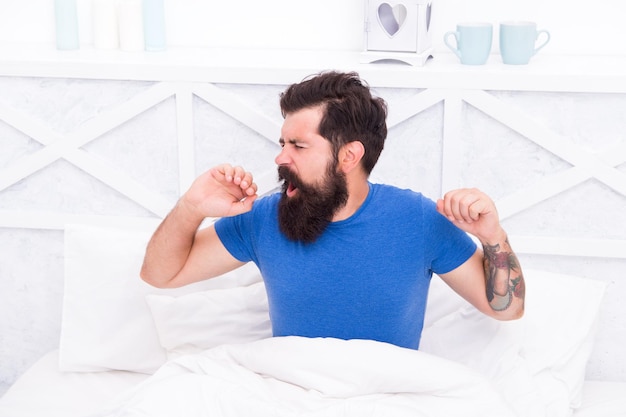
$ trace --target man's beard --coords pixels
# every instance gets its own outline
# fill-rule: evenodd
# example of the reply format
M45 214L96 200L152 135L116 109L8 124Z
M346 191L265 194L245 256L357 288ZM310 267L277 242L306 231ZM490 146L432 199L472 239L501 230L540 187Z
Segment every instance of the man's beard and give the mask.
M288 168L281 166L278 169L279 180L283 180L282 191L282 196L279 203L278 212L280 229L288 239L305 243L314 243L328 226L337 210L347 203L348 195L347 184L345 176L342 172L337 172L337 163L330 163L325 176L321 185L311 185L305 184L294 174ZM290 184L297 189L297 193L291 197L286 196Z

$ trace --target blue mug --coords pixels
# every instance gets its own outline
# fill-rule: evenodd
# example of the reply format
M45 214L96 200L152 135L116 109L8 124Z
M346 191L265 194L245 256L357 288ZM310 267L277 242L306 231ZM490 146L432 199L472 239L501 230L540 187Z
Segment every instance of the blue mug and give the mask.
M537 25L533 22L526 22L522 21L518 22L503 22L500 24L499 45L503 64L522 65L528 64L531 58L550 41L550 33L546 30L537 30ZM537 46L537 42L542 34L545 40Z
M486 63L491 51L492 43L492 36L493 28L491 23L473 22L468 23L459 23L456 27L456 31L449 31L444 34L444 42L457 56L460 60L461 64L470 65L481 65ZM454 36L456 45L453 45L451 40Z

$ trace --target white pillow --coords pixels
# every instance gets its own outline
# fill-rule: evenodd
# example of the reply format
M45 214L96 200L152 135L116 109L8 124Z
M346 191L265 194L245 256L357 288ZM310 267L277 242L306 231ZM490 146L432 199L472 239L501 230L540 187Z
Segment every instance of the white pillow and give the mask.
M554 417L571 415L571 408L579 407L586 364L591 353L596 322L605 288L602 282L584 278L533 270L525 270L526 291L525 314L521 320L506 322L499 322L477 312L437 278L433 279L427 307L427 314L420 349L433 354L457 361L481 371L502 384L519 384L519 390L509 399L512 403L529 404L524 400L516 401L516 396L527 398L538 397L537 401ZM452 311L445 316L440 313L447 310Z
M169 360L184 354L196 353L223 344L244 343L271 337L272 333L265 287L262 281L249 286L226 289L210 290L176 297L159 295L147 295L146 299L153 315L161 345L167 350Z
M424 320L424 328L426 328L443 318L472 305L464 299L450 288L446 283L434 274L430 284Z
M539 379L550 379L569 393L570 406L575 409L581 405L582 397L582 390L587 364L593 348L599 315L606 287L606 283L600 281L569 275L530 270L525 272L526 288L525 314L522 320L526 326L526 333L520 353L526 359L539 386L541 386ZM545 393L549 396L547 388Z
M139 274L146 246L157 225L157 220L140 226L118 228L84 224L67 225L65 229L65 281L60 346L60 370L65 371L86 372L112 370L123 370L152 373L167 360L166 352L160 345L151 312L145 300L146 294L159 294L178 295L211 288L225 288L246 285L260 280L260 275L253 264L221 277L173 290L156 289L142 281Z

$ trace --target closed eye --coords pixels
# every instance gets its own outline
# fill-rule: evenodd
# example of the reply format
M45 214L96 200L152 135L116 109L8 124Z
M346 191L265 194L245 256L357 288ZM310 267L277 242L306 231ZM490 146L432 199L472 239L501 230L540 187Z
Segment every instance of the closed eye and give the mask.
M306 147L307 146L303 146L302 142L299 141L295 139L291 139L287 141L287 144L288 143L297 149L305 149ZM279 145L284 148L286 141L285 140L281 138L279 141Z

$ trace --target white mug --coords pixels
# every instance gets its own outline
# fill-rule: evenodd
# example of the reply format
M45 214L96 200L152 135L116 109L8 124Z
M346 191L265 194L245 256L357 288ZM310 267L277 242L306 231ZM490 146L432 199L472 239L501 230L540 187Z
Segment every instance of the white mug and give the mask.
M502 22L500 26L499 41L500 51L503 63L514 65L521 65L528 64L531 58L550 41L550 33L546 30L537 30L536 23L524 21L513 21L509 22ZM536 46L541 34L545 38L542 43Z
M456 31L450 31L444 34L444 42L448 48L456 54L462 64L469 65L480 65L485 64L490 54L492 43L492 35L493 29L491 23L473 22L467 23L459 23L456 27ZM454 37L456 45L452 45L451 38Z

